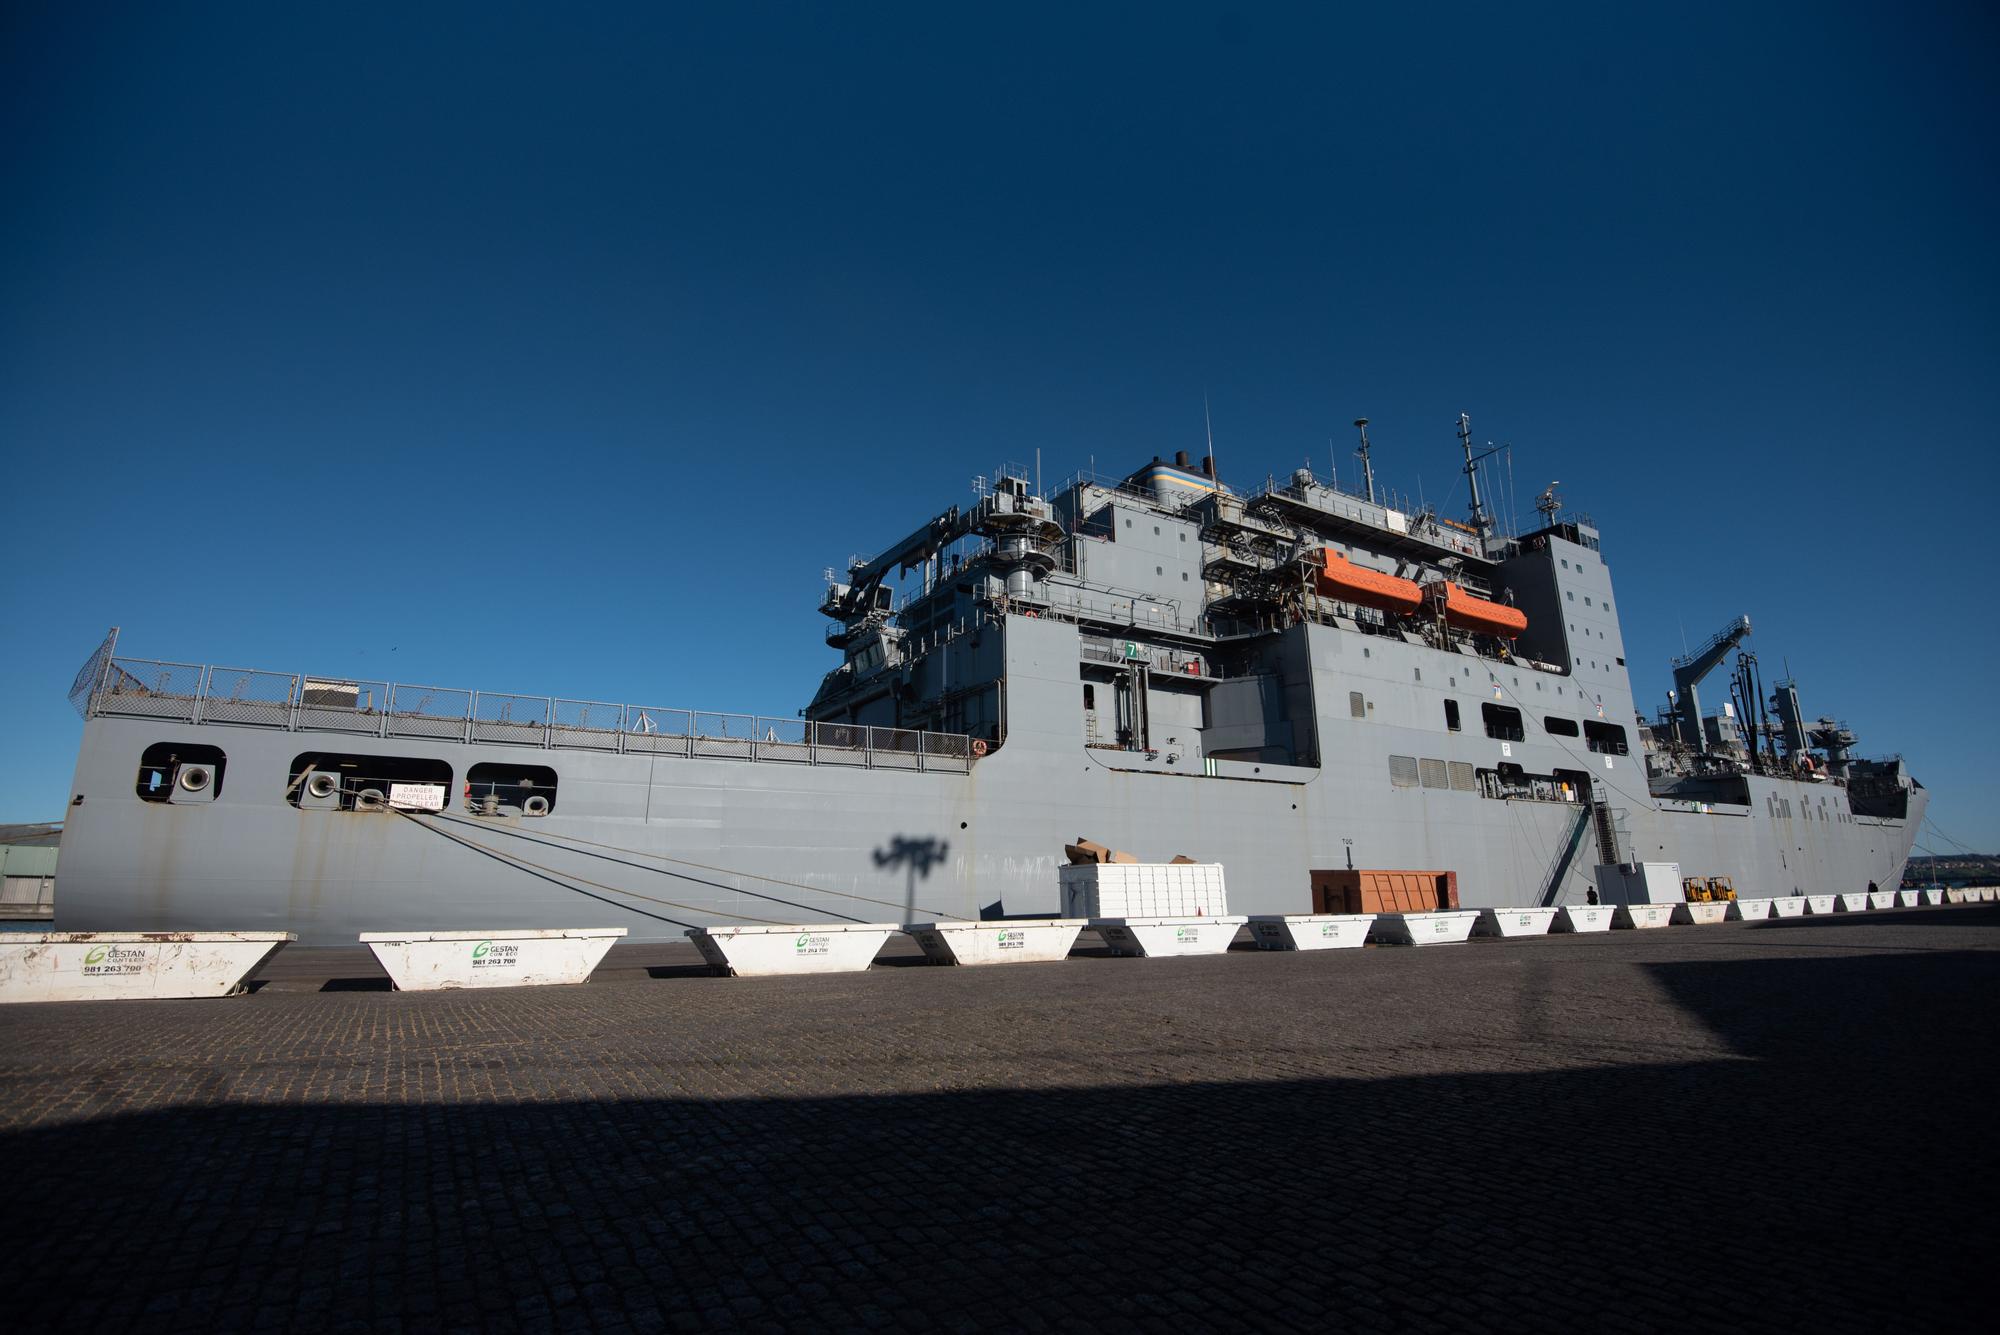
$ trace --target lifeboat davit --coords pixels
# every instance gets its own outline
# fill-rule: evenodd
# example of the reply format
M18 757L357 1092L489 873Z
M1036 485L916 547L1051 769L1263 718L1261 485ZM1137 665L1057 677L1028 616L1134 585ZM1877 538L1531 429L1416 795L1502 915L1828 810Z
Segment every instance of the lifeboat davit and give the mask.
M1447 623L1452 626L1511 639L1518 637L1527 628L1528 618L1518 609L1472 595L1454 582L1438 581L1425 586L1425 592L1437 602Z
M1354 565L1338 552L1330 549L1322 549L1320 567L1314 572L1317 592L1323 596L1395 614L1412 614L1422 607L1423 592L1417 583Z

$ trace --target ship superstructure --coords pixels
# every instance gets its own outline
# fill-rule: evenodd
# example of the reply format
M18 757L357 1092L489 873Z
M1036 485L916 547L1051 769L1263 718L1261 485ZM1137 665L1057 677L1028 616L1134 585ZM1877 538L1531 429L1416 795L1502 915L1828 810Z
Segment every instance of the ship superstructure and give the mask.
M1004 467L878 556L853 561L820 603L840 659L799 718L769 719L134 660L107 643L80 674L75 698L87 721L64 850L63 929L282 927L323 942L399 927L625 925L640 939L676 935L682 924L1053 913L1062 845L1083 833L1127 849L1227 863L1237 912L1304 912L1313 867L1450 868L1467 906L1553 904L1589 896L1597 864L1677 860L1689 876L1728 876L1746 896L1849 890L1898 880L1927 796L1898 761L1859 760L1849 729L1802 714L1796 682L1763 683L1741 619L1676 666L1668 711L1643 719L1634 698L1599 530L1547 491L1527 532L1504 532L1480 491L1481 462L1462 418L1459 436L1472 503L1463 523L1377 493L1362 422L1363 486L1350 492L1305 470L1242 492L1182 453L1116 478L1076 475L1042 497L1024 468ZM1733 656L1725 705L1705 714L1698 688Z

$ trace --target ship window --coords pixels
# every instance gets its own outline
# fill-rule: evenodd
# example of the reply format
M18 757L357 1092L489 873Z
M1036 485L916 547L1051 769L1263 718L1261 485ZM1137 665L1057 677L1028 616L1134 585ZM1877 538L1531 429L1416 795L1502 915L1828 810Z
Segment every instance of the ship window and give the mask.
M1592 605L1592 598L1587 594L1584 599L1584 602L1587 607Z
M1163 575L1163 567L1156 566L1156 575Z
M1187 582L1189 580L1189 576L1187 572L1182 572L1181 577L1184 582Z
M292 806L346 810L373 810L387 806L393 784L411 785L414 790L405 797L411 807L422 809L434 798L440 808L447 805L453 770L447 762L432 758L352 753L312 753L296 755L290 767L284 795Z
M135 785L136 795L146 801L169 802L178 786L188 794L210 789L219 796L227 757L221 749L212 745L164 742L150 745L142 754Z
M480 763L468 769L465 796L465 810L480 815L544 815L554 810L557 792L557 774L551 767L506 763Z
M1422 680L1420 667L1413 668L1414 680L1418 682Z
M1574 591L1566 591L1567 598L1571 601L1575 601L1575 595Z
M1159 535L1161 532L1161 526L1155 525L1153 529L1155 535Z
M1545 716L1544 721L1544 730L1550 734L1571 737L1579 736L1579 729L1577 723L1573 720L1556 716Z
M1358 718L1365 717L1366 711L1365 699L1363 693L1358 691L1350 691L1349 696L1351 717Z
M1444 709L1447 727L1449 731L1457 732L1461 730L1461 721L1458 701L1447 699L1444 703Z
M1489 737L1501 740L1516 741L1523 740L1525 736L1521 712L1517 708L1489 703L1481 705L1485 732Z
M1561 567L1566 570L1570 568L1570 565L1567 559L1565 558L1561 559Z
M1095 699L1094 684L1084 684L1083 691L1084 708L1094 710L1096 706Z
M1587 748L1592 751L1615 755L1625 755L1629 753L1625 730L1619 725L1586 720L1584 727Z

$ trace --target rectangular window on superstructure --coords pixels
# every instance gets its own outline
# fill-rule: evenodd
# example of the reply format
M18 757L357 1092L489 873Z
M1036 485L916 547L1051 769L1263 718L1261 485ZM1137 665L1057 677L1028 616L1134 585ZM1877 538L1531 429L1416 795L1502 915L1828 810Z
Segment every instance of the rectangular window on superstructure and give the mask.
M1499 740L1520 741L1525 737L1521 711L1512 707L1485 702L1482 706L1482 713L1486 735Z
M1449 699L1443 702L1446 721L1446 725L1449 731L1457 732L1461 730L1461 723L1459 705L1457 701Z
M1545 716L1544 721L1544 728L1549 734L1571 737L1579 736L1579 729L1576 722L1566 718L1555 716Z
M1628 755L1628 746L1625 729L1618 725L1594 721L1585 721L1584 728L1587 748L1592 751L1615 755Z

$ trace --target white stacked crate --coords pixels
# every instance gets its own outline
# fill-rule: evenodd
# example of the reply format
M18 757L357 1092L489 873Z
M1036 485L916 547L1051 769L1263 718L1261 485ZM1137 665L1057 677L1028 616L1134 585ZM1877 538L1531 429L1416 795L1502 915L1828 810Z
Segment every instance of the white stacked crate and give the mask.
M1228 913L1223 864L1115 863L1061 866L1062 917L1073 918L1219 917Z

